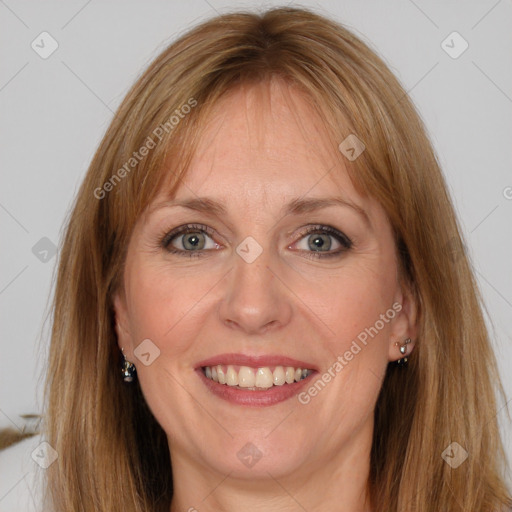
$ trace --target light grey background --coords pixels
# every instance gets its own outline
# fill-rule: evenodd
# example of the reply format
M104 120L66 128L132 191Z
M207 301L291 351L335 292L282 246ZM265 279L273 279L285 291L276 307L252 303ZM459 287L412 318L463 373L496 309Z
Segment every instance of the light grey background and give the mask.
M0 87L1 164L0 212L1 234L0 269L1 336L0 343L0 426L24 426L20 414L41 412L41 376L48 338L47 328L43 328L56 258L52 257L51 244L59 245L62 227L75 194L95 150L117 106L142 70L167 44L200 20L240 7L261 9L279 2L224 2L220 0L156 1L123 1L49 2L0 0ZM499 404L501 421L505 420L506 402L512 398L512 235L512 4L510 0L452 1L389 0L383 1L332 1L301 3L342 22L373 46L392 68L420 110L437 151L465 232L466 242L485 301L507 398ZM45 60L31 48L32 41L47 50L51 43L39 35L45 30L58 42L58 49ZM456 30L470 46L457 59L449 55L442 46L457 54L464 42L451 34ZM508 454L512 454L510 424L503 422Z

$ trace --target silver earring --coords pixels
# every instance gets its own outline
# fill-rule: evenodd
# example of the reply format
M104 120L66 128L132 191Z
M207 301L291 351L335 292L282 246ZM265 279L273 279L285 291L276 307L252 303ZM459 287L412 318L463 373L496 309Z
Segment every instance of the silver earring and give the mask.
M402 355L406 356L407 354L407 346L410 342L411 344L411 340L412 339L408 338L400 345L399 341L395 343L395 346L399 347L399 350ZM407 364L408 360L407 356L402 358L399 359L395 362L399 365L403 365Z
M136 368L134 364L132 362L128 361L124 353L124 350L122 349L124 361L123 362L121 370L122 370L123 380L126 382L132 382L134 378L136 372Z

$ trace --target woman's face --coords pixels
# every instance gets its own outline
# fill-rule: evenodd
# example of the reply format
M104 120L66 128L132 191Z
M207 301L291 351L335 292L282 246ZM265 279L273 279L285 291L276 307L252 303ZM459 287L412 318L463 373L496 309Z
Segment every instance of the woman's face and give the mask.
M172 199L162 190L135 227L127 253L123 288L115 297L116 323L119 345L137 368L137 377L154 416L167 433L174 468L251 478L308 478L312 473L334 476L344 466L362 474L367 470L373 425L373 411L388 362L401 357L395 342L414 336L414 303L397 281L397 262L391 229L383 210L375 201L358 195L318 119L302 96L281 82L238 88L218 102L184 181Z

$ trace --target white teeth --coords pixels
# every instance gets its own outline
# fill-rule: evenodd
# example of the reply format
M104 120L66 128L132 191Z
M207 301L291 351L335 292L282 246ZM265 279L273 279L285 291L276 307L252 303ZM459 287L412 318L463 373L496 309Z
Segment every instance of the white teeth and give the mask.
M238 386L245 388L254 387L256 378L254 373L252 369L245 366L241 366L238 375Z
M303 380L311 374L312 370L290 367L276 366L273 371L268 367L264 367L254 368L246 366L239 366L238 372L233 365L223 366L222 364L210 367L204 367L203 370L206 377L218 383L230 386L253 390L260 389L268 389L274 386L283 386L285 383L290 384Z
M282 366L277 366L279 367L276 367L273 373L273 384L279 386L283 385L285 382L285 372Z
M221 384L226 384L226 377L224 372L222 368L223 367L219 365L218 367L217 365L217 372L218 382Z
M228 366L227 370L226 379L226 384L230 386L237 386L238 384L238 374L234 369L232 366Z
M255 382L255 386L259 388L269 388L273 386L273 375L268 367L264 367L258 369L256 373ZM252 374L252 369L251 372Z

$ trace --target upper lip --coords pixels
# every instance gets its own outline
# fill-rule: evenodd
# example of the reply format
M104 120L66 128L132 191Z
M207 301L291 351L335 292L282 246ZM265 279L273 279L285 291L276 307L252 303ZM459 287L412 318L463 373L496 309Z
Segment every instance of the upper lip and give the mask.
M245 366L257 368L261 367L280 366L287 366L296 368L316 370L316 368L313 364L285 356L281 355L264 355L254 356L243 354L231 353L227 353L214 356L198 363L196 368L221 365L232 365Z

